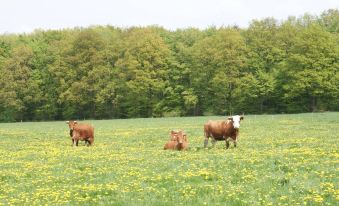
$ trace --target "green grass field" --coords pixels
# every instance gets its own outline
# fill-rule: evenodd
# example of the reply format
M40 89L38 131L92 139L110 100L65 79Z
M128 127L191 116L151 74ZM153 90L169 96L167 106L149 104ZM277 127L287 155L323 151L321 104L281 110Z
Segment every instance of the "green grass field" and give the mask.
M0 205L171 205L339 205L339 113L326 113L283 115L247 115L241 125L238 147L225 150L225 142L217 142L215 148L203 149L203 123L210 119L220 119L224 117L197 117L85 121L95 125L95 142L93 147L86 147L82 141L79 147L72 148L68 128L65 122L9 123L0 124ZM169 132L173 129L184 129L188 135L190 148L188 151L163 151L163 145L169 140Z

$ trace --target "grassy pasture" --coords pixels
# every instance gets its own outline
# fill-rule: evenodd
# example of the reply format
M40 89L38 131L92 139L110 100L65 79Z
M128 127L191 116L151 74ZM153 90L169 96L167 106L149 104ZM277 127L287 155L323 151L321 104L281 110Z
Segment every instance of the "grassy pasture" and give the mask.
M93 147L86 147L82 141L79 147L72 148L66 122L12 123L0 123L0 205L177 205L337 205L339 201L339 113L325 113L282 115L247 115L241 125L238 147L225 150L225 142L217 142L215 148L203 149L203 124L209 119L220 119L224 117L196 117L85 121L95 125L95 142ZM169 132L173 129L184 129L188 135L190 150L183 152L161 150L169 137Z

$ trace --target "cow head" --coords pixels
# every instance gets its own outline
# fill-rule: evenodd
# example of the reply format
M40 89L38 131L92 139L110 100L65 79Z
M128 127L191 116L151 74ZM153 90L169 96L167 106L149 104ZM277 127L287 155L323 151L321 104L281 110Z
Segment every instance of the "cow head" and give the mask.
M173 131L173 129L170 134L171 136L171 141L176 141L180 144L184 143L182 142L187 142L187 136L185 132L181 130L177 131Z
M66 124L68 124L70 130L73 131L75 126L76 124L77 126L77 121L66 121Z
M235 115L236 116L228 117L228 120L231 120L233 125L235 129L239 129L240 127L240 121L244 119L244 118L243 116Z
M171 136L171 140L173 141L177 141L178 132L172 130L170 134Z
M177 142L180 144L184 144L182 143L186 142L186 134L184 132L180 131L177 133Z

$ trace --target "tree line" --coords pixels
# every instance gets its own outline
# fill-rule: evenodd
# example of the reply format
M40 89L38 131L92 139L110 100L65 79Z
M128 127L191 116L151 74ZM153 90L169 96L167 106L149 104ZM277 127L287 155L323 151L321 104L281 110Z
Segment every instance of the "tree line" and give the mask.
M98 26L58 30L38 30L28 34L0 34L0 121L30 121L92 118L97 119L120 118L207 115L226 115L234 113L288 113L339 110L338 68L339 46L339 10L330 9L317 16L305 14L301 17L290 17L282 22L272 18L253 20L247 28L240 28L236 26L212 27L202 30L194 28L178 29L173 31L157 26L121 28L109 26Z

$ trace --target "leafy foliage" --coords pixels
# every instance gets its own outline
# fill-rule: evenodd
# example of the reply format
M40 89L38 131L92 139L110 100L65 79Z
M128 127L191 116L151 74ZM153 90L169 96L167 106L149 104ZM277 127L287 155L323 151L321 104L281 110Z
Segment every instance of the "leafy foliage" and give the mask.
M308 15L298 18L292 17L282 22L269 18L252 21L249 27L245 29L234 27L213 27L203 30L191 28L169 31L158 26L142 27L134 27L125 29L108 26L99 26L87 28L79 28L56 31L42 31L38 30L31 34L11 35L0 35L0 121L41 120L67 119L152 117L215 114L222 115L234 113L271 113L339 110L338 63L339 49L338 20L339 10L332 9L322 13L319 17Z

